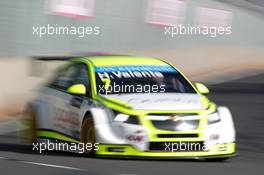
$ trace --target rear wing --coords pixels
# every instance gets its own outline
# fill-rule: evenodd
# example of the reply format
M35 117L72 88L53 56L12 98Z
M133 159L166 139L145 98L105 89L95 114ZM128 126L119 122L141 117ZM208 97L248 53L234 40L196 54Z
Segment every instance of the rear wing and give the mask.
M30 63L30 76L36 77L40 77L40 78L44 77L50 73L51 72L52 72L60 65L65 61L71 60L71 59L79 57L77 56L31 56Z
M30 76L41 77L45 76L45 75L51 71L53 71L54 67L57 67L61 61L67 61L76 58L85 57L104 56L128 56L130 55L118 54L105 53L97 52L87 52L89 53L84 53L78 54L71 56L31 56L31 67Z
M40 61L65 61L75 58L79 57L77 56L35 56L31 57L33 60Z
M130 55L120 54L105 53L97 52L89 52L87 53L83 53L71 56L35 56L31 57L35 60L44 61L65 61L70 60L74 58L87 57L104 56L128 56Z

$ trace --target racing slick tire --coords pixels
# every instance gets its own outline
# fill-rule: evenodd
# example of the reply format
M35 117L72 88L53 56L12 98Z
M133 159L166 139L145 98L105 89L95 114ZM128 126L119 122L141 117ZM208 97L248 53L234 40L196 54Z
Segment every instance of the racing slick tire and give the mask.
M36 134L36 113L32 107L28 107L25 112L25 115L22 121L22 124L26 126L26 128L22 130L21 134L22 133L21 137L24 143L25 142L27 144L31 144L31 145L36 142L37 139Z
M84 145L88 145L86 144L92 145L92 149L85 149L84 154L89 157L94 157L95 154L94 147L96 140L95 133L95 129L93 119L91 116L85 116L85 118L82 125L80 139L83 144L84 142Z

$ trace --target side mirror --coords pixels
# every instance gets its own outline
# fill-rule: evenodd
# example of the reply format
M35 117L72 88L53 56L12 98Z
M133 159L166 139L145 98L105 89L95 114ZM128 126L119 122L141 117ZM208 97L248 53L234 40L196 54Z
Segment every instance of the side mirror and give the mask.
M200 83L195 83L195 86L199 93L204 94L208 94L210 91L209 90L204 84Z
M71 86L67 89L67 91L68 93L78 95L85 95L86 93L86 87L82 84L76 84Z

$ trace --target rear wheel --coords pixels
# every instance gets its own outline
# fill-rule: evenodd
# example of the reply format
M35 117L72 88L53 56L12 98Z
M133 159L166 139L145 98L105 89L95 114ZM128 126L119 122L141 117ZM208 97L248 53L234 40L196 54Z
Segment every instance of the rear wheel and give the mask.
M93 157L95 153L94 149L95 141L96 143L95 130L94 123L92 117L88 116L90 117L85 117L85 118L82 125L81 132L81 142L85 144L84 149L85 147L84 153L89 157ZM89 145L87 150L86 147L87 149L86 145Z
M30 107L26 110L24 118L22 123L25 127L21 133L22 133L21 137L24 142L28 144L31 144L36 142L36 114L32 107Z

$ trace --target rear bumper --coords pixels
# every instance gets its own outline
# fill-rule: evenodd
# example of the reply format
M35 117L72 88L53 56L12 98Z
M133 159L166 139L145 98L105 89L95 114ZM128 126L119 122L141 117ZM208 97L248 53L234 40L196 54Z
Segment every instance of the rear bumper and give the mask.
M160 152L140 151L138 150L134 147L130 145L119 145L103 144L99 144L99 148L96 152L97 157L98 156L117 157L134 157L159 158L178 159L187 158L193 159L214 158L219 158L232 157L235 155L236 149L236 144L234 143L227 143L223 144L217 144L211 147L210 147L208 151L201 151L193 152L195 151L182 152L184 151L178 152Z

